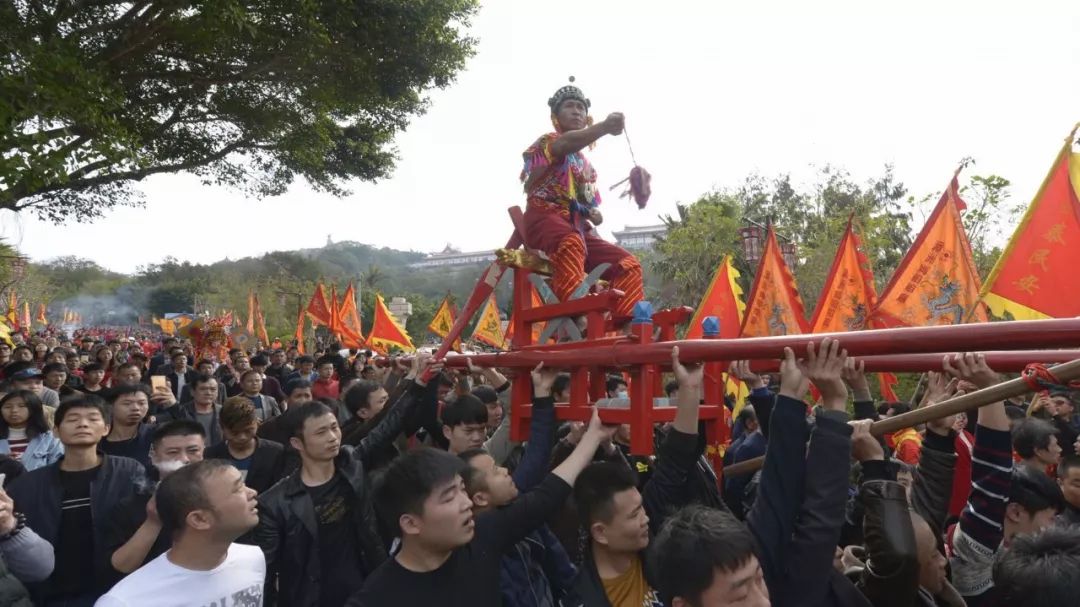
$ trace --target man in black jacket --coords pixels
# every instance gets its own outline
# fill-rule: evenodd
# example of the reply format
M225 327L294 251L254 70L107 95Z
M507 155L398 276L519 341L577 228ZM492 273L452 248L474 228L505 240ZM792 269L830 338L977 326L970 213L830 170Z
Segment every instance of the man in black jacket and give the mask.
M150 359L149 370L151 374L157 374L157 370L169 363L172 348L178 345L178 340L174 337L167 337L163 339L161 347L155 355Z
M105 539L105 518L118 502L134 492L136 487L145 482L143 465L131 459L106 455L97 450L99 442L108 432L107 418L101 405L95 400L78 398L64 401L55 413L55 430L65 449L65 456L56 463L25 473L9 487L9 493L25 514L29 525L43 538L55 547L56 563L53 573L46 582L33 585L35 604L44 607L54 605L90 607L105 590L102 586L107 571L109 554Z
M189 361L187 356L180 348L175 348L170 356L171 366L165 375L174 396L178 400L182 400L183 389L193 383L198 374L195 370L188 366Z
M414 381L409 389L413 396L408 406L397 406L355 447L341 445L341 433L336 416L325 404L315 401L290 409L283 417L291 431L290 443L302 459L302 467L259 497L259 524L255 531L255 540L265 552L267 567L267 596L271 595L276 585L279 607L341 605L388 556L379 537L365 472L370 454L377 453L398 436L426 388L425 371L430 367L436 372L441 364L431 364L430 356L417 355Z

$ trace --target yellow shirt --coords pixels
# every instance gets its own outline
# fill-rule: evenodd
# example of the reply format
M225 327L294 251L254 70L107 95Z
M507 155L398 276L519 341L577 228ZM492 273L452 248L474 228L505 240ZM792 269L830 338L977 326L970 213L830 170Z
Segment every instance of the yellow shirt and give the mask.
M649 585L645 578L641 560L635 555L632 564L625 572L614 578L601 580L607 597L612 607L662 607L662 603L654 590Z

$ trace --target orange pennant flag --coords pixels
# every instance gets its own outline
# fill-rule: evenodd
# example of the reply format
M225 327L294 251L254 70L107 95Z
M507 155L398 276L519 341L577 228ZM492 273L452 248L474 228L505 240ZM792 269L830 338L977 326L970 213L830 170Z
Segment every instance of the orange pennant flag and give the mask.
M509 349L512 343L514 333L515 317L512 310L509 320L506 331L504 343L504 349ZM547 323L534 323L532 326L532 345L540 343L540 338ZM543 304L539 296L532 284L528 285L530 296L530 309L533 308L541 307Z
M849 218L848 223L816 307L811 323L811 333L820 333L855 331L872 327L871 314L877 303L877 297L872 270L861 241L853 227L853 218ZM890 402L898 400L892 388L898 381L892 373L879 373L879 383L883 399Z
M878 302L871 269L860 240L853 227L851 218L848 223L816 307L811 324L811 333L839 332L861 330L869 327L870 316Z
M435 335L441 338L445 339L455 322L457 314L456 308L453 303L449 292L440 305L428 326L428 330ZM460 353L462 344L459 337L451 346L453 350Z
M23 301L23 311L21 319L21 325L29 330L31 327L31 320L30 305L28 301Z
M330 311L328 327L330 334L337 337L340 337L340 307L336 291L336 284L332 284L331 288L330 307Z
M734 268L731 255L725 255L718 267L688 327L685 339L704 339L704 328L702 324L707 317L716 317L719 322L719 338L738 338L742 327L746 305L743 299L743 288L738 284L739 272ZM725 373L724 385L726 392L734 397L735 403L733 414L738 415L745 403L750 391L744 383Z
M265 324L265 320L260 301L257 293L253 293L253 305L252 305L255 321L255 325L254 329L257 330L257 336L261 341L263 347L269 347L270 342Z
M386 355L395 347L410 352L415 350L410 338L405 330L389 311L382 296L377 294L373 323L368 339L369 346L380 353Z
M803 304L798 292L794 277L783 258L774 231L770 225L766 243L751 292L746 313L740 335L750 337L803 334L809 331L804 312Z
M38 307L37 315L36 319L38 323L44 326L48 324L46 312L46 306L44 303L40 303Z
M746 305L742 298L743 292L737 281L740 275L733 265L731 255L725 255L719 266L690 323L685 338L689 339L699 339L704 337L702 323L706 317L713 316L719 320L721 338L738 338L742 326Z
M301 354L305 354L304 339L304 325L306 318L305 310L301 309L298 315L297 325L294 337L297 343L298 352Z
M254 290L249 290L248 305L248 312L246 330L248 335L254 335L255 331L255 295Z
M324 285L319 283L306 309L307 314L311 319L313 325L320 325L330 326L332 315L331 305L327 299Z
M492 294L480 315L472 335L472 339L496 348L503 348L505 344L505 337L502 329L500 316L494 295Z
M1073 141L1077 133L1075 129L1059 153L1045 180L987 279L983 292L983 299L996 316L1004 316L1007 311L1016 320L1080 317L1080 283L1073 278L1077 261L1080 257L1080 151L1073 151Z
M896 402L901 400L892 388L898 383L898 378L892 373L886 372L878 373L880 392L883 400L887 402Z
M955 175L909 250L897 268L879 300L874 316L875 325L883 327L952 325L970 321L986 322L988 318L985 307L979 300L980 281L960 214L967 206L959 197L957 177Z
M350 283L342 297L338 312L338 325L342 339L342 343L345 347L359 349L364 345L359 314L356 302L356 298L354 285Z

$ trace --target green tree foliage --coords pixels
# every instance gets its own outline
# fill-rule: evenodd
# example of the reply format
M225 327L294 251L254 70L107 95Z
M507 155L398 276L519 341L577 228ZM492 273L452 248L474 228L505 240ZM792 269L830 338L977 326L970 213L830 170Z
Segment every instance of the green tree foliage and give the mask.
M808 313L812 312L849 216L854 215L872 261L879 284L883 285L911 243L910 215L904 211L906 190L894 177L890 166L880 176L863 185L856 184L845 171L827 167L819 175L816 183L804 190L797 189L786 174L770 180L757 175L750 175L738 189L708 193L690 205L680 205L677 217L665 218L669 231L647 260L662 283L652 291L659 294L664 305L697 305L707 288L719 262L726 253L734 255L736 267L742 275L742 285L748 296L754 270L743 257L738 230L746 220L772 224L780 236L796 243L799 261L793 269Z
M34 271L44 279L51 288L50 299L63 300L81 295L97 296L102 295L113 295L127 280L127 276L106 270L92 260L71 256L64 256L34 266Z
M348 179L371 181L387 176L396 162L392 138L427 107L426 92L447 86L474 50L474 41L464 33L477 7L476 0L357 0L352 2L272 0L262 2L121 0L71 2L64 0L12 0L0 6L0 209L31 210L52 221L94 219L110 207L141 202L131 184L152 174L189 171L209 182L234 186L253 196L279 195L299 176L317 189L341 195Z
M669 232L657 242L653 251L646 256L646 264L666 285L657 294L663 306L696 305L710 282L719 262L725 254L736 253L737 264L745 269L746 263L737 244L742 217L742 206L737 196L729 193L711 192L689 205L677 205L677 217L664 217Z
M985 280L1000 255L1005 242L1018 223L1023 207L1011 202L1010 181L997 175L982 176L976 175L971 178L971 185L960 192L968 206L963 215L963 221L972 246L973 256L980 276Z

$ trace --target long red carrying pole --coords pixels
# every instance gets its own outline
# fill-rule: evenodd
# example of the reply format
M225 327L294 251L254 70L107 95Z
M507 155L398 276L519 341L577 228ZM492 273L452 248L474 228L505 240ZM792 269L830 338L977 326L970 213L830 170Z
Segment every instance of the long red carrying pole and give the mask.
M985 352L987 364L998 372L1020 372L1030 363L1055 364L1080 359L1080 350L1021 350L1015 351ZM864 364L866 372L884 372L917 373L941 370L943 359L949 352L889 355L857 357ZM751 369L758 373L774 373L779 371L780 362L777 358L751 361Z
M1080 358L1080 350L1021 350L1013 351L985 352L987 364L999 372L1020 372L1030 363L1056 364ZM949 352L867 356L857 358L864 363L866 372L918 373L941 370L942 360ZM757 373L775 373L779 371L780 360L776 359L751 360L751 370ZM466 367L464 356L452 356L446 360L447 367ZM483 355L469 357L484 363ZM390 364L379 361L375 364Z
M819 344L825 338L837 339L852 357L926 353L931 352L1020 350L1053 347L1074 347L1080 343L1080 319L1029 320L932 327L897 328L833 333L732 339L686 340L633 344L630 339L613 340L593 346L578 342L506 352L471 355L474 364L485 367L532 368L541 362L559 368L583 366L612 368L645 364L662 364L670 360L671 349L678 345L683 362L780 359L786 346L803 353L808 343ZM464 365L450 357L447 362L453 366ZM457 323L463 323L464 313Z

